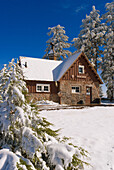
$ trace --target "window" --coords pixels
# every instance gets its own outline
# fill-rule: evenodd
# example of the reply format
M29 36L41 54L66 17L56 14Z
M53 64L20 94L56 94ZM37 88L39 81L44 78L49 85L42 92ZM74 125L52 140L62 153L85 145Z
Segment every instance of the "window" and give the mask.
M42 86L41 85L37 85L37 90L35 91L40 92L42 91Z
M89 95L90 95L90 87L86 87L86 94Z
M72 86L72 93L80 93L80 87L78 86Z
M79 72L80 74L84 74L84 66L80 65L79 66Z
M44 91L48 92L49 90L49 86L44 86Z
M36 84L36 92L50 92L50 85L48 84Z

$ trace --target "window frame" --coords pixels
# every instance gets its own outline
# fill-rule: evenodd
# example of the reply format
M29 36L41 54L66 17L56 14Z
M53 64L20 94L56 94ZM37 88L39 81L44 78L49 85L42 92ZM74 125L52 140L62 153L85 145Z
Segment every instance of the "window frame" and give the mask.
M42 85L40 84L36 84L36 92L42 92ZM41 87L41 90L38 90L38 86Z
M86 87L86 91L86 95L90 95L91 93L91 89L90 88L92 87ZM89 90L88 92L87 90L88 88Z
M41 93L41 92L45 93L49 93L50 91L50 84L36 84L36 88L36 92ZM45 88L46 85L48 87L48 91L47 91L43 88ZM41 86L41 90L38 90L37 87L40 86Z
M84 65L79 65L78 68L78 73L80 74L84 74ZM79 71L79 68L82 68L82 72Z
M81 90L81 87L80 86L72 85L71 88L71 93L74 94L80 94ZM76 88L79 88L79 91L77 93ZM73 89L73 86L75 89L74 93L72 87Z

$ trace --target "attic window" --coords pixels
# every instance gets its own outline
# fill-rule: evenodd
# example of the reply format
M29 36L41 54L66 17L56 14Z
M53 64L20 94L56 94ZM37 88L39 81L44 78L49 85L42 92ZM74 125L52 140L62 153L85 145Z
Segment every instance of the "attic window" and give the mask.
M50 92L50 85L48 84L36 84L36 92Z
M84 74L84 66L80 65L79 66L79 74Z

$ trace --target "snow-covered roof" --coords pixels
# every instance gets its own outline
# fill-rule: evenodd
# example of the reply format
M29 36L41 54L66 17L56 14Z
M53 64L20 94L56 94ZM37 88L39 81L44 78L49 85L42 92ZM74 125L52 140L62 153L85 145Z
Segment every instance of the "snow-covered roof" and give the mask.
M49 60L45 59L36 58L26 57L21 57L23 56L20 57L21 65L23 69L25 79L28 80L32 80L49 81L58 81L63 75L76 59L81 53L80 51L79 53L75 53L75 54L62 61Z
M74 62L82 52L78 52L80 53L76 53L71 56L67 58L59 65L57 66L59 67L57 67L53 70L54 80L55 81L61 80L60 79L65 73L68 69Z
M25 80L45 81L59 81L61 78L66 72L69 68L75 61L80 55L83 52L79 52L77 53L76 53L66 59L62 61L58 61L45 59L36 58L26 57L20 57L21 66L22 66L24 74ZM90 64L94 72L98 78L101 84L103 84L102 81L97 73L91 63ZM88 62L89 62L88 58L85 56Z
M26 80L33 80L48 81L53 81L53 71L58 65L62 63L62 61L49 60L45 59L34 58L28 57L22 57L21 55L20 59L21 65L23 69L24 76ZM26 66L27 64L27 68Z

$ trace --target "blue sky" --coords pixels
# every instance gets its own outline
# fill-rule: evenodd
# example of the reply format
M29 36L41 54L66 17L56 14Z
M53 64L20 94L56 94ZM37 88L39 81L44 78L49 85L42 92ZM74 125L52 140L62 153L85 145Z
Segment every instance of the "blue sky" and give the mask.
M78 0L0 0L0 70L3 66L3 64L8 63L13 58L17 58L20 56L28 56L42 58L45 53L46 46L46 42L49 38L47 34L49 27L55 26L59 24L65 27L66 34L69 38L69 42L75 37L77 37L80 31L80 26L87 13L88 15L92 9L92 6L95 5L96 9L100 10L100 14L105 13L105 4L113 0L83 0L82 1ZM73 52L74 50L72 47L71 51Z

